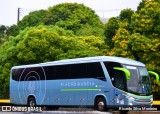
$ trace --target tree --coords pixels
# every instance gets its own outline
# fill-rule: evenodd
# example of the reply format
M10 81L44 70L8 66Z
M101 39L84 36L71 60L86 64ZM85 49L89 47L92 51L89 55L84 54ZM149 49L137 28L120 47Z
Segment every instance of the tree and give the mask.
M30 27L37 26L44 23L44 18L47 16L48 12L47 10L37 10L39 11L34 11L29 13L29 15L25 16L22 20L18 22L18 28L21 30L25 29L26 27Z
M146 2L150 0L142 0L139 4L139 6L137 8L137 12L138 12L143 8L144 8Z
M154 34L158 35L160 34L159 31L160 30L159 27L160 29L159 23L160 23L159 19L160 19L159 15L160 9L159 10L160 5L159 2L149 1L150 2L145 2L144 5L144 7L140 8L142 9L137 12L139 13L135 13L132 17L132 21L131 23L133 27L135 32L140 32L138 33L144 34L150 37L152 37L152 35L156 35Z
M7 28L6 26L2 25L0 27L0 38L4 37L4 34Z
M25 16L20 22L19 20L18 26L19 30L22 30L26 28L27 27L31 27L41 25L55 25L63 28L67 30L71 30L73 31L75 35L79 35L88 36L93 35L97 36L104 37L104 26L103 24L96 13L90 8L83 5L84 4L70 3L62 3L49 8L48 10L43 10L35 11L28 14L30 15Z
M7 28L9 29L6 30L6 34L9 36L15 36L19 34L19 29L17 25L13 25Z
M49 13L45 19L44 25L56 25L65 29L74 31L74 33L82 34L83 32L80 33L80 30L81 32L83 27L84 29L84 26L90 26L89 28L92 32L92 28L96 28L100 29L101 34L103 34L103 25L99 18L95 13L93 10L88 7L84 6L83 4L71 3L62 3L64 4L59 4L49 8L48 11Z
M73 58L91 56L99 55L103 55L103 53L106 53L106 46L104 41L102 38L93 36L75 36L73 32L74 31L67 30L63 30L65 29L55 26L46 26L40 25L42 26L34 27L29 27L20 32L16 37L10 36L8 41L7 41L0 46L0 79L1 89L0 98L8 98L9 96L8 92L9 90L9 78L10 70L12 66L28 64L33 64L45 62L58 60L62 59Z
M125 9L121 11L119 16L120 20L128 20L129 23L131 21L131 17L133 13L134 15L134 11L130 9Z
M104 38L104 29L103 29L99 27L94 26L96 27L91 26L93 25L86 24L84 25L78 30L77 30L75 34L78 36L93 36L91 35Z
M147 55L149 55L153 46L151 40L143 35L138 34L140 33L135 33L133 34L129 37L128 44L128 49L132 54L133 55L135 60L140 61L146 63L150 61L147 61L146 56Z
M108 46L109 44L110 49L114 48L114 45L113 38L116 34L116 32L119 28L123 28L127 30L131 33L132 32L132 28L130 24L131 20L131 17L134 13L134 11L130 9L124 9L124 11L123 9L118 17L113 17L109 19L108 23L105 24L105 30L104 34L106 38L106 42Z
M118 23L114 20L111 24L109 21L108 26L106 23L106 27L108 27L105 32L106 32L106 35L113 33L108 31L109 27L114 29L109 30L114 31L112 36L109 38L113 40L111 41L113 45L108 53L109 55L113 55L127 57L140 61L146 64L147 68L156 72L160 74L160 24L159 26L160 20L160 8L159 10L160 5L160 1L158 0L143 0L140 4L137 11L135 13L125 10L122 11L118 19L119 19ZM153 88L154 96L159 96L160 86L155 86L153 84ZM157 84L155 85L159 85L160 84L155 82ZM157 97L157 99L160 99L160 97ZM116 22L115 26L113 23L115 23Z
M111 47L111 50L114 46L114 42L113 44L112 38L115 36L117 29L118 31L119 25L119 21L120 21L118 17L113 17L110 19L109 20L105 25L105 30L104 34L106 38L106 42L110 49Z
M102 55L102 51L101 53L100 49L103 49L104 42L101 38L93 36L87 37L80 37L74 36L72 32L70 31L66 31L57 27L56 26L56 30L54 26L53 28L41 26L40 27L36 27L29 30L28 31L24 37L24 39L20 42L17 45L17 49L18 51L17 56L19 61L21 61L20 64L37 63L62 59L69 58L81 57L89 55ZM91 51L90 52L90 53L87 52ZM82 56L81 54L82 52Z
M114 48L111 49L108 53L108 54L112 56L115 55L115 56L128 57L133 58L133 57L128 49L128 44L130 35L128 31L128 30L120 28L119 28L116 33L116 34L113 38Z
M14 36L18 35L19 31L18 26L17 25L7 26L1 25L0 28L0 44L1 44L8 40L9 36Z

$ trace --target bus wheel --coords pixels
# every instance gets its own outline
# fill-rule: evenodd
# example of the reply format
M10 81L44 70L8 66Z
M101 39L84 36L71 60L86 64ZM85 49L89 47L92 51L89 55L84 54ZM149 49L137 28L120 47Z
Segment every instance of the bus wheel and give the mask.
M96 109L99 111L106 111L107 106L106 108L106 102L104 98L102 97L98 99L96 103Z
M28 106L33 107L35 107L36 106L36 102L34 97L30 97L28 100Z

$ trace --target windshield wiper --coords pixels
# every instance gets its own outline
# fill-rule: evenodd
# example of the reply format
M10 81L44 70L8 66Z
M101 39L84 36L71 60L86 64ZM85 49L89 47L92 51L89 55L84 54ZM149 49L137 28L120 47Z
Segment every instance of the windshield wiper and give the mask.
M139 93L141 92L139 92L141 88L142 90L142 94L145 94L150 93L149 85L148 84L150 83L146 83L145 81L145 83L141 80L139 80L137 87L137 88L136 92ZM147 88L147 92L146 90Z
M144 86L147 90L146 94L147 92L150 93L151 93L151 85L150 84L147 76L145 76L145 81L142 81L142 82Z
M140 88L142 84L142 81L140 79L137 86L137 88L136 92L139 93Z

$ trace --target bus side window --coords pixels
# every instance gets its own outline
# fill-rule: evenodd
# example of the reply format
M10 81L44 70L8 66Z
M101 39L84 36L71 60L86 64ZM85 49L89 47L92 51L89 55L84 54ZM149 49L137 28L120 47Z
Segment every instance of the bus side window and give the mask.
M104 72L103 72L101 64L98 62L94 63L88 63L87 66L87 78L94 78L99 79L105 81L106 81L106 79L104 75Z
M56 76L55 75L56 79L68 79L69 77L69 75L70 65L57 65L59 66L55 66L55 70L56 72L55 74Z
M71 64L70 67L70 79L75 79L82 78L86 78L86 64L82 63L84 64Z
M56 79L56 75L55 72L56 74L55 67L56 66L47 66L43 67L45 71L46 79L49 80L55 80Z
M20 68L22 69L12 69L12 79L16 81L20 81L20 79L22 72L24 69L25 68Z

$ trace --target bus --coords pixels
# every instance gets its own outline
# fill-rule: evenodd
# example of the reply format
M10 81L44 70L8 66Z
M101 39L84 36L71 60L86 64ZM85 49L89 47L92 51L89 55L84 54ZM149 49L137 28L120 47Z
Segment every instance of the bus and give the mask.
M36 64L17 66L12 67L10 75L10 100L11 104L19 105L36 106L79 106L94 107L100 111L104 111L109 108L116 108L124 106L152 106L153 98L151 84L151 79L149 73L155 75L157 81L159 81L159 77L158 74L152 71L148 71L143 63L133 60L126 58L111 56L97 56L95 57L88 57L56 61Z

